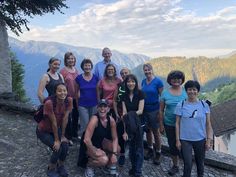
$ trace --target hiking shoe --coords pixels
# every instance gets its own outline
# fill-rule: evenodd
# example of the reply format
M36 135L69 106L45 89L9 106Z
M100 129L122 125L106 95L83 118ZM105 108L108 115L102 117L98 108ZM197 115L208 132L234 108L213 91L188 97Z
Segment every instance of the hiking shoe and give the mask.
M118 160L118 162L119 166L123 166L125 163L125 155L121 155Z
M172 167L169 171L168 169L168 173L171 177L172 176L179 172L179 170L178 166L172 166Z
M74 144L72 140L69 140L69 144L68 142L69 146L73 146L73 144Z
M146 154L144 156L144 160L149 160L152 156L153 158L153 149L149 148L148 149L148 150Z
M135 170L133 168L129 170L129 175L131 176L135 175Z
M161 153L160 152L156 152L155 155L154 160L153 158L153 163L156 165L160 165L161 162L160 161Z
M95 176L94 169L90 167L87 167L85 170L84 176L87 177L94 177Z
M60 177L58 173L57 173L55 169L48 169L47 172L47 176L52 177Z
M57 172L58 172L60 176L65 177L67 177L69 175L67 171L64 166L65 165L62 165L57 168Z

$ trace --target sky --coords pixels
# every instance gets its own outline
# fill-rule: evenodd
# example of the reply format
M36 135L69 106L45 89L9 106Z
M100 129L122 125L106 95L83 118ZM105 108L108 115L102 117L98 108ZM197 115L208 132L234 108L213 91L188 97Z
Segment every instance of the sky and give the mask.
M36 16L32 19L29 19L29 23L30 31L25 30L18 38L9 30L9 35L15 37L20 40L52 41L64 43L71 45L84 47L99 48L109 47L111 49L126 53L135 53L144 54L151 57L172 56L188 56L186 57L201 56L214 57L228 54L236 49L236 0L67 0L66 3L70 8L61 10L65 13L47 14L43 16Z

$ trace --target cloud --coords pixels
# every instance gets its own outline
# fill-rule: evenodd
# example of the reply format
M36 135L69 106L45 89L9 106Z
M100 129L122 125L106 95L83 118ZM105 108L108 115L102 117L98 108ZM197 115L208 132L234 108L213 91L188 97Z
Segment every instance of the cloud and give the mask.
M236 44L236 6L226 7L207 16L201 16L191 11L180 6L180 0L121 0L114 3L102 4L86 4L83 11L76 15L69 17L67 21L60 25L49 29L38 27L30 26L31 31L23 33L20 38L26 40L41 40L62 42L73 45L101 48L108 46L113 49L119 50L125 52L131 52L142 53L153 56L166 55L169 51L169 55L218 55L217 50L223 51L227 51L235 48Z

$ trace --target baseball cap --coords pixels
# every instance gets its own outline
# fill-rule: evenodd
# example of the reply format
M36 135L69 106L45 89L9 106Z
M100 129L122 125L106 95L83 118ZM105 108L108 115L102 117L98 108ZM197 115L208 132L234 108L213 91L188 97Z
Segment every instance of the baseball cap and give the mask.
M104 105L108 106L108 101L106 99L102 99L98 102L98 106Z

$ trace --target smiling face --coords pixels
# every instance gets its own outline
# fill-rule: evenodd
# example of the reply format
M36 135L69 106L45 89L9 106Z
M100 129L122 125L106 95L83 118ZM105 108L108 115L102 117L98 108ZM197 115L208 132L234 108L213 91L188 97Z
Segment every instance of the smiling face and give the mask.
M170 81L170 85L174 87L177 87L182 85L182 79L180 78L172 78Z
M72 55L70 55L66 60L67 66L70 67L75 66L75 57Z
M188 99L191 101L196 101L199 93L197 88L195 87L189 87L191 88L187 88L186 93L187 91Z
M85 63L83 66L83 71L86 73L90 73L92 69L91 63Z
M109 66L109 68L108 66L106 72L108 77L112 77L115 76L115 68L113 66Z
M65 99L67 95L67 90L65 85L61 84L62 85L58 85L56 89L56 95L57 99L61 100L65 100Z
M150 67L146 66L145 65L143 69L144 73L144 76L145 74L146 78L151 78L153 75L153 71Z
M127 80L127 87L130 91L134 91L136 84L135 80L134 80L130 78Z
M98 106L97 109L99 116L100 117L106 117L108 112L109 112L109 108L106 104L102 104Z
M107 62L110 61L112 54L109 48L104 48L102 53L102 57L103 56L105 61Z
M53 61L50 65L50 70L53 72L57 72L59 70L60 66L60 61L58 60Z
M120 73L121 76L124 81L125 79L125 77L130 74L130 72L128 68L125 68L121 70Z

